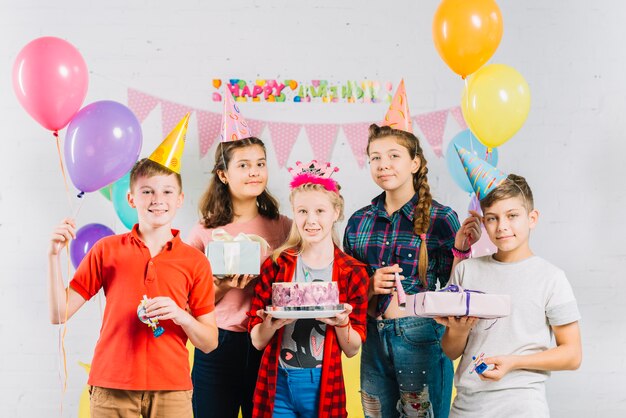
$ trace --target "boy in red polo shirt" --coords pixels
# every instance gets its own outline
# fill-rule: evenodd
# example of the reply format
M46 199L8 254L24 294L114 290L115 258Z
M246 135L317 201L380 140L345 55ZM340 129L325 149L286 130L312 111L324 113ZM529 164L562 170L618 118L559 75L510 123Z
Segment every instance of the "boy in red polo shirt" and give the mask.
M129 204L137 209L139 223L129 233L107 237L97 242L79 265L69 287L65 289L60 272L59 253L75 235L75 221L66 218L53 232L49 254L49 283L50 317L52 323L63 323L103 287L107 300L101 331L95 350L89 379L91 412L92 417L134 416L155 417L160 416L192 417L192 390L186 345L187 338L201 350L208 353L217 347L217 329L214 316L214 295L212 273L207 259L200 251L182 242L179 231L171 229L171 223L183 200L182 185L179 168L187 122L188 114L149 159L140 160L131 170ZM138 318L137 309L145 294L148 298L145 304L146 317L157 321L164 331L160 336Z

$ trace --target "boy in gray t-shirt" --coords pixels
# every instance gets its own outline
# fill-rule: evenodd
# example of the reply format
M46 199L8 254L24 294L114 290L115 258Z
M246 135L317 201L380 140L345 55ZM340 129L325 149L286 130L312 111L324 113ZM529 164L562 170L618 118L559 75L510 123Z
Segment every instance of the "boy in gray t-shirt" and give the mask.
M498 250L495 255L462 261L457 267L450 282L465 288L495 294L506 294L511 296L511 315L496 321L479 319L472 317L442 317L435 320L447 327L442 342L442 347L447 356L454 360L462 355L455 377L457 392L450 414L450 418L495 417L550 417L545 394L545 382L551 371L577 369L581 362L582 354L578 321L580 317L574 295L563 271L533 254L529 246L530 231L536 226L539 213L534 209L532 193L524 178L511 174L479 202L484 213L483 221L487 234ZM483 361L489 368L481 374L475 371L473 357L479 357L482 352L485 356ZM554 334L556 346L550 343Z

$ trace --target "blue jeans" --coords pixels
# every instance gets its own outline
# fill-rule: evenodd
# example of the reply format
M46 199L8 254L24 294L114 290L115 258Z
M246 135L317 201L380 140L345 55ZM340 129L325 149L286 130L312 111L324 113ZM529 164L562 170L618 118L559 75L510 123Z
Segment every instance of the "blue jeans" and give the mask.
M367 337L362 349L361 374L361 392L363 409L367 418L416 417L447 418L449 413L453 374L453 365L441 350L440 342L445 328L429 318L410 317L378 320L368 317L367 330Z
M321 368L289 369L279 367L277 375L276 394L274 404L273 417L278 418L293 418L297 417L308 418L316 418L318 414L320 395Z
M192 401L194 418L237 418L240 407L244 418L251 417L252 409L252 400L262 354L262 352L255 349L247 332L236 332L219 329L218 347L207 355L196 348L194 356L194 363L192 371L192 379L194 388Z

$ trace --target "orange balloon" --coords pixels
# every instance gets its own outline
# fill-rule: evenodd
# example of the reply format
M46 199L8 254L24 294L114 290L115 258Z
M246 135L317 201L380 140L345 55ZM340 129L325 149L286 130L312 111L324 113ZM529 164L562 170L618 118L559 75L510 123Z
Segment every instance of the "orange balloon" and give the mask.
M435 46L439 54L447 65L456 73L464 78L475 71L487 62L496 50L502 37L503 29L502 16L499 8L494 0L443 0L434 15L432 31Z

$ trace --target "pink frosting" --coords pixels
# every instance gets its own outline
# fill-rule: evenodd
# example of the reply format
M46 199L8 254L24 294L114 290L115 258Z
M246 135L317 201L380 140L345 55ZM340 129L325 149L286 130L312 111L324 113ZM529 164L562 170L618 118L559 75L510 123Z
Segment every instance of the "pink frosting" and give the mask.
M313 282L311 283L274 283L272 287L272 305L275 307L292 307L315 306L335 305L339 303L339 292L336 282Z

